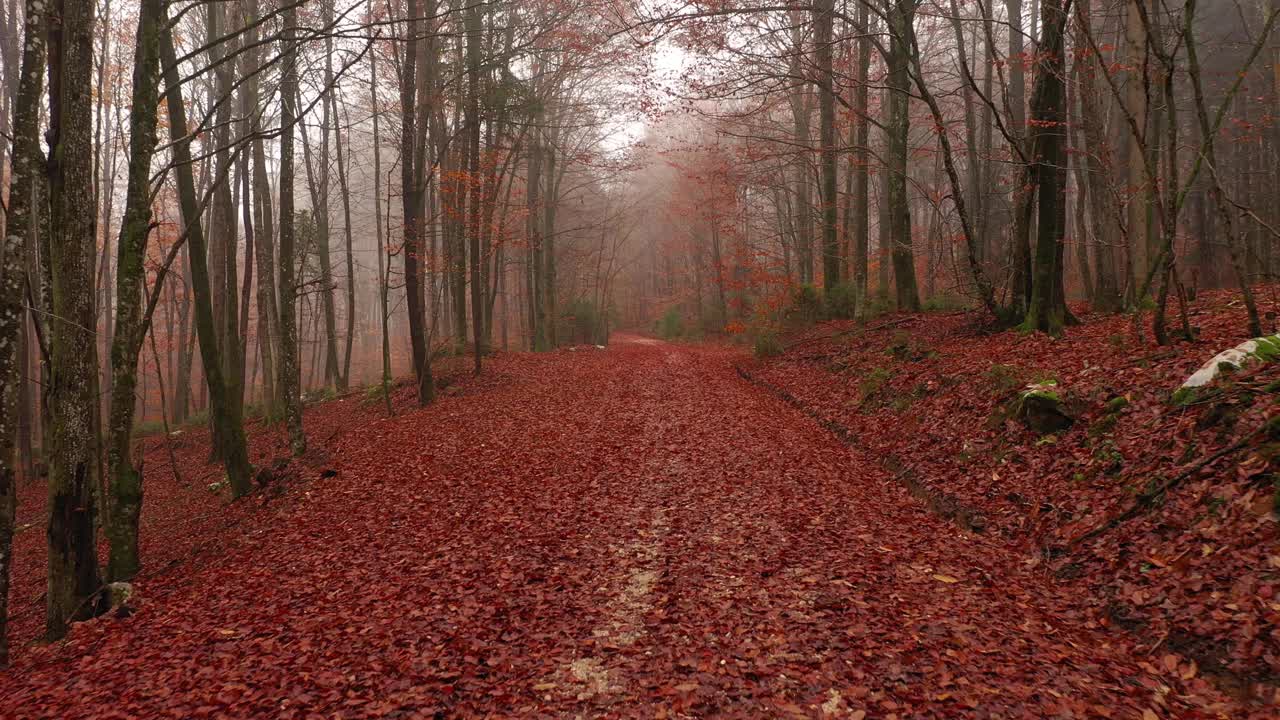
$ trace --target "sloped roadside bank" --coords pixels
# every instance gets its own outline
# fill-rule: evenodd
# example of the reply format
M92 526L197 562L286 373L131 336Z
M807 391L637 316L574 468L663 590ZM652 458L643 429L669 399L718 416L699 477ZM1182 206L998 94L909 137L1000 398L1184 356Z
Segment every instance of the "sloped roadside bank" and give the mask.
M1280 375L1272 365L1250 370L1214 396L1181 408L1170 403L1170 393L1208 357L1239 342L1241 308L1230 293L1206 293L1192 307L1192 320L1200 329L1200 341L1166 349L1134 341L1130 318L1090 316L1059 340L1013 333L985 334L965 314L902 316L871 331L851 324L828 324L794 335L781 357L740 363L739 372L806 412L827 428L886 459L893 474L924 486L916 494L944 500L943 514L979 519L979 528L1020 549L1044 574L1047 585L1080 597L1098 622L1135 632L1156 664L1166 655L1183 656L1238 696L1274 704L1280 669L1280 545L1275 514L1275 442L1256 430L1275 413L1275 394L1265 388ZM1075 422L1067 430L1042 435L1027 429L1009 410L1029 383L1054 382ZM1130 518L1081 541L1091 531L1107 525L1145 498L1150 501ZM1210 463L1204 461L1238 443L1242 446Z
M931 512L954 522L963 530L979 533L985 531L986 523L979 513L963 505L953 496L922 481L914 470L903 463L895 454L881 455L880 463L894 480L905 487L912 495L926 504ZM858 438L850 429L832 420L824 418L783 388L762 380L742 365L735 365L735 370L741 378L777 397L817 421L822 427L850 445L856 444Z
M288 436L282 424L265 424L258 418L246 423L250 457L256 467L270 469L267 486L240 501L230 502L221 465L211 460L208 424L198 421L175 427L171 435L151 434L137 438L145 478L140 537L144 568L135 582L136 602L162 604L155 598L182 584L187 567L224 553L226 544L269 525L310 492L310 485L334 472L333 446L347 435L386 420L385 404L377 386L306 404L304 419L310 449L302 458L290 459ZM43 482L23 481L18 488L17 530L14 541L9 627L11 650L15 663L42 644L47 560L47 490ZM509 381L502 368L513 356L497 357L498 370L478 378L471 375L469 358L451 357L437 364L437 385L445 396L478 392ZM391 387L392 403L397 415L417 411L415 388L409 379L402 379ZM100 562L105 562L107 550L105 541L99 541Z

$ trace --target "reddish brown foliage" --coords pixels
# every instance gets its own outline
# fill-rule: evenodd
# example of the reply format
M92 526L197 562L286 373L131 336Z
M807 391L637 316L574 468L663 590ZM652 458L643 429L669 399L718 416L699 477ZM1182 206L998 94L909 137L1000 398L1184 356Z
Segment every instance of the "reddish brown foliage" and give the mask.
M1192 320L1201 330L1201 341L1169 348L1135 342L1131 318L1096 315L1058 340L1012 333L982 334L965 315L903 317L893 326L862 334L851 326L817 329L799 339L782 359L751 367L752 375L791 395L805 410L848 429L857 444L900 464L934 490L951 495L986 521L990 533L1039 567L1048 589L1060 587L1089 600L1090 614L1100 624L1125 628L1154 661L1169 652L1182 663L1192 659L1230 691L1247 695L1252 683L1271 702L1280 673L1280 554L1273 505L1275 448L1261 440L1194 473L1138 516L1081 543L1077 540L1132 507L1137 495L1180 474L1259 427L1274 410L1274 394L1259 389L1280 374L1274 365L1248 374L1225 400L1178 409L1168 401L1174 389L1209 357L1242 341L1243 310L1232 293L1212 293L1194 305ZM1025 383L1052 377L1079 418L1069 431L1043 440L1004 413ZM1128 397L1129 406L1112 415L1105 404L1117 396ZM1240 396L1245 387L1253 389L1253 403Z
M735 377L733 350L673 346L628 337L611 349L497 357L479 379L461 381L437 405L388 418L352 399L320 406L307 415L312 437L325 442L334 477L300 469L279 498L258 497L214 512L213 524L184 530L206 544L203 553L145 577L137 614L80 624L63 645L25 650L4 678L3 712L54 717L429 717L433 716L620 717L1192 717L1229 706L1187 661L1107 628L1095 604L1052 579L1000 535L971 536L929 512L881 471L876 453L843 444L800 412ZM147 563L159 569L165 545L188 542L155 519L148 523Z

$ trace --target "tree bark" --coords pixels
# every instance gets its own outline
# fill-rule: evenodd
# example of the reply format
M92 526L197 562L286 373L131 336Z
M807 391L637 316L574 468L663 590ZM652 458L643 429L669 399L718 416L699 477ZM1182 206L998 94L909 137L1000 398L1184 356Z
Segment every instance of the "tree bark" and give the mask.
M321 91L327 96L322 99L321 138L315 195L317 200L314 211L317 231L317 256L319 265L321 302L325 330L324 361L324 381L327 386L337 386L339 379L335 285L333 280L329 215L329 204L331 180L330 172L331 96L334 92L333 53L332 34L325 34L324 87ZM333 0L323 0L322 5L322 22L327 26L332 24L334 15Z
M871 56L871 41L867 36L870 32L870 12L868 3L860 3L859 16L860 28L863 35L857 42L857 73L854 102L854 120L856 130L854 146L855 162L853 197L853 274L855 310L860 319L866 316L868 281L869 214L870 198L868 145L870 132L869 111L869 72Z
M46 634L49 641L64 637L71 621L91 616L97 610L94 598L101 586L96 550L95 477L97 470L95 423L98 405L94 393L97 359L93 303L95 208L86 199L93 197L92 84L94 5L88 0L58 0L49 14L49 142L51 150L48 167L50 211L49 263L52 285L51 315L47 326L51 359L49 453L48 590L46 600Z
M110 547L107 576L111 582L131 580L141 567L138 552L138 525L143 499L143 477L133 462L131 448L139 354L146 329L142 309L144 291L146 248L152 221L150 175L152 157L156 150L159 95L159 49L164 11L162 0L141 0L135 43L130 120L130 149L126 201L117 250L116 297L116 332L111 346L112 376L107 455L110 497L110 518L106 529Z
M1032 99L1031 148L1033 165L1031 169L1038 204L1037 238L1032 271L1032 289L1024 327L1055 335L1061 332L1067 318L1063 285L1063 246L1066 212L1066 191L1065 34L1068 0L1044 0L1041 7L1043 36L1038 52L1036 81Z
M297 321L296 316L297 288L295 278L295 241L296 221L294 207L295 182L294 135L298 109L296 103L298 83L297 52L298 34L296 9L289 7L284 11L282 41L284 45L280 88L281 100L281 119L278 258L276 264L279 281L279 300L278 351L275 358L278 373L277 384L293 456L300 456L306 451L306 438L303 426L301 398Z
M474 336L473 355L475 373L480 373L482 367L484 328L484 298L485 290L482 269L484 262L480 255L480 246L482 199L485 184L480 181L480 153L481 127L480 108L481 36L483 30L479 4L471 4L466 11L465 22L466 44L467 86L466 122L468 141L468 174L470 189L467 233L469 242L470 284L470 300L472 308L472 331ZM459 343L465 343L465 336L459 336Z
M425 406L434 400L434 382L432 377L429 353L424 332L420 264L422 251L420 241L424 224L422 214L416 160L419 156L416 146L418 122L428 122L424 107L423 117L419 120L415 100L418 57L419 5L418 0L408 0L409 25L409 32L401 73L401 188L403 212L403 246L405 283L413 365L418 384L418 403Z
M822 214L823 287L828 291L841 282L841 260L837 234L837 178L835 138L835 102L833 82L833 40L834 0L815 0L813 13L815 28L815 56L819 94L819 133L822 191Z
M909 40L915 11L915 0L888 0L888 12L890 25L890 52L888 60L889 78L887 198L897 309L911 312L919 311L920 304L915 273L911 231L911 218L907 192L910 116Z
M4 242L0 255L0 668L8 664L7 618L8 594L12 564L12 538L15 524L17 467L14 451L21 408L19 400L27 381L18 370L24 364L25 343L20 343L26 321L26 264L36 226L33 198L39 182L38 175L44 161L39 138L39 104L43 92L46 43L46 17L42 0L26 0L21 67L14 103L13 138L9 202L5 217Z
M218 331L214 311L206 249L191 166L190 141L176 58L171 32L161 33L160 46L170 131L181 212L188 243L195 314L195 321L204 373L209 395L210 419L213 425L217 456L222 460L233 495L240 498L251 490L252 467L249 462L240 408L223 378L222 359L217 341Z
M379 305L381 338L381 389L388 416L394 413L390 395L391 369L389 326L388 291L389 279L386 273L391 260L385 256L381 202L382 185L380 120L381 108L378 97L378 75L377 52L370 52L370 104L372 124L375 231L377 257ZM373 0L368 0L367 15L373 20Z
M793 117L794 135L793 139L797 147L794 165L797 210L796 215L797 231L796 254L800 282L808 284L814 282L814 264L813 229L809 151L811 139L810 117L811 111L811 95L802 79L804 72L802 62L804 47L801 23L797 20L793 26L790 73L796 85L790 96L790 104Z
M346 163L349 159L344 156L337 104L336 93L330 92L330 101L333 105L334 125L334 144L339 185L343 210L345 247L346 281L346 310L345 345L341 368L337 376L338 391L344 392L349 388L356 313L355 270L351 205Z
M258 74L250 75L244 91L254 104L250 113L250 130L253 135L252 146L252 179L254 202L254 224L255 228L254 259L256 266L256 287L258 344L263 380L263 416L272 421L279 417L282 400L276 387L275 337L279 324L276 290L275 250L270 183L268 179L264 141L260 136L262 114L256 111L258 103L262 101ZM255 26L248 31L246 42L250 48L246 57L246 74L260 66L262 54L259 45L259 28ZM259 12L258 0L249 0L249 17L257 17Z

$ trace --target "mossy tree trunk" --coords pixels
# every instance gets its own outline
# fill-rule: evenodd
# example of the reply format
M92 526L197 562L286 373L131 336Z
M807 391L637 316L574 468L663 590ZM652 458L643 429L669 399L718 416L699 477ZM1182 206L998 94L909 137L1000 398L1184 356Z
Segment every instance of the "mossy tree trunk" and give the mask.
M434 400L434 388L426 332L422 285L422 237L425 224L422 209L423 194L420 190L418 160L425 156L418 151L424 133L417 132L419 125L429 122L427 108L417 108L419 58L418 39L420 9L417 0L408 0L409 38L406 44L400 81L401 121L401 174L403 217L403 255L406 299L413 365L418 385L417 397L420 405L426 405Z
M890 33L890 50L888 60L888 74L889 101L887 131L888 138L887 199L897 309L907 311L919 311L920 303L914 265L910 210L907 191L910 120L911 79L909 72L909 47L910 27L914 20L916 0L886 0Z
M545 332L548 348L553 349L559 347L558 330L557 270L556 253L556 223L559 193L559 181L561 176L557 175L557 165L558 155L556 134L553 130L551 140L544 149L545 156L544 213L544 222L542 242L544 246L543 257L545 263L544 280L544 292L545 308L544 312ZM552 115L551 125L553 128L558 120L559 112Z
M274 252L275 245L272 217L271 187L268 179L264 140L258 135L261 131L261 115L250 111L249 117L252 139L252 180L254 199L253 224L255 229L254 258L256 266L257 331L263 381L263 404L266 418L273 420L278 419L282 403L276 384L274 336L279 327L276 291ZM245 89L253 110L263 101L260 95L260 80L257 74L250 75L261 63L261 50L258 46L260 29L254 24L247 33L244 74L248 77ZM248 7L249 16L254 19L260 14L257 0L251 0Z
M1057 335L1062 331L1067 319L1063 281L1063 245L1066 215L1066 179L1065 50L1066 0L1044 0L1041 7L1043 35L1038 51L1037 74L1032 101L1031 139L1033 190L1037 195L1037 239L1033 261L1031 294L1024 323L1025 327Z
M868 283L869 209L869 137L870 123L868 118L869 104L869 90L868 81L871 56L870 25L870 14L868 3L859 3L859 32L864 36L857 39L857 57L856 84L854 92L855 160L853 195L853 222L852 275L855 308L858 318L866 317Z
M486 291L482 270L487 260L481 256L482 209L485 186L480 180L481 124L480 98L481 50L483 27L479 4L472 4L465 12L465 57L467 72L466 107L467 146L466 150L470 193L466 217L467 221L468 254L470 277L470 299L472 312L473 354L474 371L477 375L482 369L484 330L484 295ZM459 346L465 346L465 335L458 338ZM486 168L485 173L493 173L493 168Z
M213 86L219 103L215 113L215 125L211 133L215 149L211 210L207 228L211 267L210 275L215 320L221 321L218 330L219 356L222 361L221 376L230 415L239 420L243 414L243 359L238 317L238 266L237 259L238 231L232 188L233 173L231 147L238 139L233 136L235 65L233 61L223 61L239 52L237 37L229 20L231 11L220 3L207 5L209 56L210 62L215 65ZM215 442L223 446L236 443L234 436L218 440L217 435L227 428L214 421ZM234 488L238 480L232 479L233 490L238 497L249 488Z
M164 72L165 92L180 207L189 251L196 328L209 397L209 409L215 443L215 455L222 460L233 495L240 498L251 490L252 468L249 461L239 401L233 396L223 375L222 360L218 342L218 326L214 315L206 243L199 219L200 215L192 168L190 145L184 102L171 31L161 33L160 48Z
M14 454L19 420L19 396L26 381L20 374L19 342L26 316L24 291L25 265L35 227L32 198L39 183L39 170L44 160L39 143L39 102L43 91L45 52L45 14L41 0L26 0L20 77L14 104L13 147L9 201L3 245L0 249L0 667L6 666L8 659L7 628L7 606L16 506L17 459Z
M152 222L150 175L152 157L156 149L159 94L159 38L164 10L162 0L141 0L135 44L130 120L130 147L126 202L118 244L116 284L116 332L111 345L112 375L107 452L110 513L106 531L110 546L107 574L111 582L130 580L141 567L138 552L138 524L143 498L142 477L131 456L131 437L135 411L138 357L148 325L142 309L146 248Z
M324 96L320 103L322 108L320 145L314 189L312 197L316 200L313 213L317 230L317 258L319 267L320 295L325 334L324 357L324 382L327 387L338 387L345 385L340 376L339 359L337 345L337 327L335 285L333 278L330 217L331 177L331 139L333 116L330 96L334 93L333 48L332 34L326 34L324 50ZM334 0L322 0L321 5L322 23L327 27L332 25L334 16Z
M539 214L542 184L542 111L536 107L533 111L532 127L527 168L527 190L526 197L528 242L529 246L527 263L529 298L528 309L530 332L530 348L535 351L549 350L546 329L546 306L542 299L545 284L541 219Z
M824 289L829 290L841 282L841 256L837 233L837 166L835 131L835 106L833 68L833 38L834 0L818 0L814 3L815 51L819 92L819 129L822 211L821 215L823 284Z
M94 4L88 0L60 0L51 7L49 18L48 60L50 109L48 133L51 155L47 166L50 207L49 263L52 300L49 320L50 378L48 573L45 632L50 640L63 638L71 621L92 616L101 585L96 552L96 504L97 440L94 428L97 402L94 392L97 361L94 307L95 207L85 199L93 197L92 80Z
M793 124L793 140L799 149L795 154L794 168L796 189L796 254L799 282L810 285L814 279L813 223L811 193L812 180L807 149L811 141L811 127L812 97L806 82L797 82L789 98ZM792 44L789 71L793 78L803 78L807 71L805 64L806 51L802 18L794 17L790 36Z
M282 62L281 95L280 143L279 230L277 267L279 279L278 334L278 353L275 359L278 372L277 386L290 439L291 451L297 457L306 451L306 439L302 423L296 313L294 184L294 125L297 118L297 95L298 81L297 58L297 10L291 6L284 11L282 40L286 45Z

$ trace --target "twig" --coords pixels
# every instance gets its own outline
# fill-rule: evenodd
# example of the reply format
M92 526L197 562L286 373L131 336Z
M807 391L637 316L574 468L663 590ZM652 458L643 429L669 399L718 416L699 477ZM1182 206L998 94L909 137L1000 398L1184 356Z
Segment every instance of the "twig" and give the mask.
M1236 452L1245 447L1268 427L1270 420L1263 423L1232 444L1195 463L1182 472L1154 488L1139 495L1128 509L1105 523L1085 533L1069 543L1066 547L1071 548L1112 529L1124 522L1136 516L1153 503L1156 499L1201 470L1220 459Z

